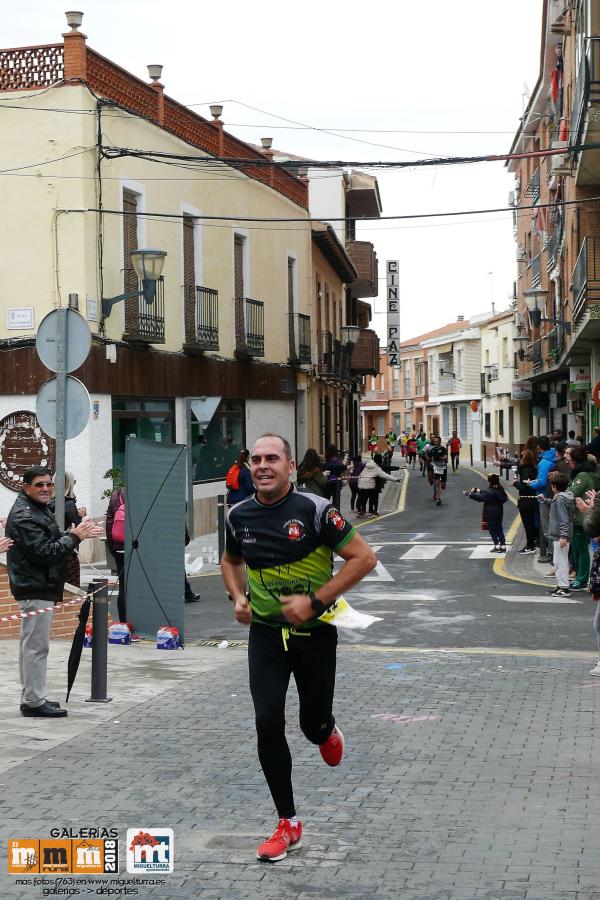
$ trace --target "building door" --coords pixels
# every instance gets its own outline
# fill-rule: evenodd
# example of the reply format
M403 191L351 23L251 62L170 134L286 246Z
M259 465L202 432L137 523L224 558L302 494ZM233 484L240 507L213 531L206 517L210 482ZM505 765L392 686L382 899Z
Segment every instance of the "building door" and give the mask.
M294 361L297 357L295 331L295 298L294 293L295 271L295 259L288 257L287 264L288 307L288 328L289 350L289 357Z
M439 434L439 417L437 416L433 416L432 421L432 430L435 435Z

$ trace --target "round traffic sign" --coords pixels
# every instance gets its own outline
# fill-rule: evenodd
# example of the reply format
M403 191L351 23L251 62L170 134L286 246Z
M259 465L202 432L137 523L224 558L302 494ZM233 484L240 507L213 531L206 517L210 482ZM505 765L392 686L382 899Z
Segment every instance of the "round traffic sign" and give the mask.
M60 315L66 313L66 351L65 370L70 373L80 367L86 359L89 353L91 345L91 332L85 319L75 310L67 308L53 310L44 317L39 326L36 337L36 348L38 356L46 367L52 371L57 372L58 323Z
M72 376L67 376L66 381L65 414L65 440L74 438L84 430L89 420L90 410L90 399L88 391L80 380ZM41 387L36 397L36 415L39 423L44 432L51 437L56 438L57 433L56 424L56 392L57 378L52 378Z

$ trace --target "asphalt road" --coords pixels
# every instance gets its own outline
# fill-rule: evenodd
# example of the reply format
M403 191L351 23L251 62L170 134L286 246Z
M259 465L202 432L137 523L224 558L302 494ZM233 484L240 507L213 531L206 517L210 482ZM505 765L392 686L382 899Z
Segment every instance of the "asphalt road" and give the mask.
M493 572L494 554L488 553L492 543L480 527L481 506L465 498L460 491L483 483L480 476L465 468L450 477L441 508L434 505L426 479L411 471L403 511L362 525L361 534L376 550L379 567L346 597L355 607L383 618L364 632L340 632L340 641L358 644L422 648L450 648L485 647L548 650L592 650L596 647L593 626L594 603L587 593L572 594L571 602L559 602L547 596L545 589L499 576ZM219 576L207 576L192 580L193 588L201 594L201 602L186 605L186 631L188 640L245 639L248 629L235 623ZM505 504L505 533L518 513L512 503ZM548 592L555 584L548 578Z

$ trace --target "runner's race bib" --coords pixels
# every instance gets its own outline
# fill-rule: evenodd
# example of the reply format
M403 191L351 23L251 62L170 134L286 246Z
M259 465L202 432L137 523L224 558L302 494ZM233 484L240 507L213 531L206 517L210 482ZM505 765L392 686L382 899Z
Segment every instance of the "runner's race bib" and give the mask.
M446 465L443 463L433 462L433 471L434 475L443 475L446 469Z

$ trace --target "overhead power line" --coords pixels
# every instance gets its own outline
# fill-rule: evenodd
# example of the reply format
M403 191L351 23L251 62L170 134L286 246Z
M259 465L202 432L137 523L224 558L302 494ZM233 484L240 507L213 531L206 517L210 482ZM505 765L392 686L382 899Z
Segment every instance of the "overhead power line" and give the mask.
M103 149L103 155L109 159L124 157L161 160L168 159L212 165L244 166L257 168L274 166L285 170L303 168L361 168L394 169L432 167L472 164L487 162L507 162L512 160L542 158L557 155L565 155L565 147L503 154L490 154L475 156L436 157L417 160L406 160L378 161L293 159L275 161L267 157L227 157L211 156L201 157L185 154L176 154L165 151L157 151L109 146ZM567 148L567 152L581 152L600 148L600 142L591 142L587 144L579 144Z

